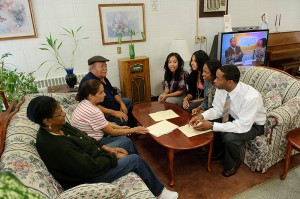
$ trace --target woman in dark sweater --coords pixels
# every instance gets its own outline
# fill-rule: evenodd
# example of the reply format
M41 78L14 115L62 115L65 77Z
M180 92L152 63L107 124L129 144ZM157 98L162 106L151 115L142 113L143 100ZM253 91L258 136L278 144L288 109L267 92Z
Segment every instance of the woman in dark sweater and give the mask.
M31 100L27 109L27 115L30 120L40 125L40 128L37 134L36 146L39 154L50 172L62 185L66 189L85 183L92 183L105 182L109 183L131 172L137 173L146 184L153 194L159 198L178 198L177 192L173 192L166 189L160 180L156 176L144 160L137 154L128 154L127 149L110 147L106 145L102 145L93 138L90 137L85 133L72 126L65 120L66 114L60 105L54 98L46 96L40 96Z
M193 109L199 106L204 99L205 94L204 91L204 87L205 87L202 75L204 65L209 59L208 55L202 50L201 50L194 52L191 58L190 62L191 72L189 78L188 90L187 94L183 99L180 105L180 107L181 107L191 113Z

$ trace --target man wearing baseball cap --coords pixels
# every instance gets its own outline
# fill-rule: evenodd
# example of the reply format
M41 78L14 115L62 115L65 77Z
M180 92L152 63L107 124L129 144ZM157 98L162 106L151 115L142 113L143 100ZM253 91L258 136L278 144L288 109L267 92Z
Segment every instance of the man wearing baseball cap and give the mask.
M122 126L128 126L128 125L132 127L134 125L132 113L132 105L131 101L127 98L121 98L118 94L116 90L112 86L110 82L106 77L107 71L107 66L106 61L110 61L102 56L92 56L88 61L89 68L89 72L81 81L79 87L78 92L80 92L83 84L86 81L92 79L100 80L103 84L104 88L104 91L106 95L104 101L98 105L99 107L104 114L107 120L115 123Z

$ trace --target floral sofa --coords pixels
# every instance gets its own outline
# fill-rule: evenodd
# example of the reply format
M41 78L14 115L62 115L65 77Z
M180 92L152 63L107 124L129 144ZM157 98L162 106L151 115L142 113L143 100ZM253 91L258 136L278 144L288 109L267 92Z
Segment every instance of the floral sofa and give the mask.
M26 116L26 112L27 106L30 100L38 94L33 95L27 95L24 102L20 107L19 111L12 117L7 126L7 130L1 131L2 133L6 133L5 148L3 154L1 155L0 172L3 173L8 170L11 173L32 192L38 193L43 198L155 198L141 179L134 173L130 173L111 183L83 184L68 190L64 191L59 183L51 175L42 161L35 147L36 135L39 126L31 122ZM76 105L75 98L75 94L67 93L57 93L55 94L45 94L53 97L58 100L66 112L67 114L67 120L69 120L70 116Z
M265 127L265 133L262 135L257 137L253 140L246 142L242 148L241 159L252 171L260 171L263 173L267 171L271 166L285 158L286 143L286 134L291 130L300 126L300 81L284 72L267 67L251 67L239 67L241 74L240 81L252 86L262 94L264 100L264 104L267 110L267 119ZM293 154L297 153L293 150Z

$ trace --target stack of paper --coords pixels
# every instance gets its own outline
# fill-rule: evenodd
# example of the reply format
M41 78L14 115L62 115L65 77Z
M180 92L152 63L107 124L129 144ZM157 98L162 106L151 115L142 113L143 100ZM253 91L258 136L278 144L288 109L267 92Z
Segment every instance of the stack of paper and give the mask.
M167 110L163 111L157 111L159 112L149 114L150 117L155 121L160 121L169 119L179 117L173 110Z
M164 120L162 121L157 123L146 128L149 130L149 133L157 137L159 137L160 136L171 132L177 128L178 128L178 126L168 121Z
M195 130L194 131L193 127L187 124L184 126L182 126L178 128L178 129L188 137L196 136L197 135L204 134L204 133L212 131L212 130L201 131Z

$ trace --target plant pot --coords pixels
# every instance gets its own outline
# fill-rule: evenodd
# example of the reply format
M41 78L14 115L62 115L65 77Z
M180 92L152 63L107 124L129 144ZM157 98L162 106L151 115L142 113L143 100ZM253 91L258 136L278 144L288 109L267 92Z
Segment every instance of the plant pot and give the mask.
M67 73L67 76L66 74L65 78L67 84L70 88L74 88L74 87L77 83L77 77L73 72L74 68L67 68L65 69Z
M134 59L135 57L134 44L129 44L129 53L130 59Z

